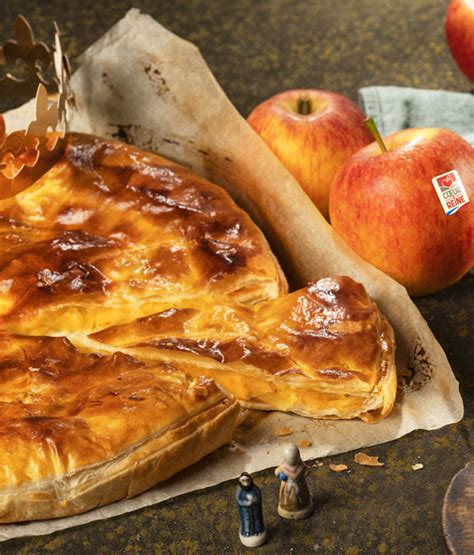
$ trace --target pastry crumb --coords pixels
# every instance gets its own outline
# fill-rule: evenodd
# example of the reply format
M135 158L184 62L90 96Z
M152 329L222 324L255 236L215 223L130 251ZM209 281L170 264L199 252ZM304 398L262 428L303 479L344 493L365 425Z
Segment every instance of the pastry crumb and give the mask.
M346 464L330 464L329 467L331 471L338 473L344 472L349 470Z
M274 428L272 431L272 435L276 437L281 437L291 435L293 434L293 431L286 427L283 427L279 428Z
M365 466L377 467L381 467L384 466L384 463L380 461L378 456L371 456L366 454L362 452L358 452L354 457L354 460L357 464Z
M412 465L412 470L416 471L419 470L423 469L424 467L425 466L421 463L417 463Z
M192 388L192 395L194 399L205 398L207 398L209 394L208 388L204 385L200 385L194 384Z
M311 446L312 446L312 442L310 440L306 439L302 439L298 444L298 447L301 448L307 448Z
M232 441L229 446L228 450L237 454L244 454L245 452L245 450L241 445L234 441Z

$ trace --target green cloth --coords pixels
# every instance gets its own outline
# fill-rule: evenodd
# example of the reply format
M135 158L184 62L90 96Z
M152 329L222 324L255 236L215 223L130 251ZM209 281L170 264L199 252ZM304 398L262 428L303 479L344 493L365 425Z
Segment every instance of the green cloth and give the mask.
M401 129L415 127L441 127L449 129L461 135L474 145L474 94L454 92L439 90L428 90L390 86L374 86L359 89L359 102L364 112L369 116L373 117L382 136L388 135Z

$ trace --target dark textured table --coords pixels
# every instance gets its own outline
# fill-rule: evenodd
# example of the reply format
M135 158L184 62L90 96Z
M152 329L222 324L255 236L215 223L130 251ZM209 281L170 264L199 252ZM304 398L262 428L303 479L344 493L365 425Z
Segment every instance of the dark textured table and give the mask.
M261 100L286 88L307 87L331 89L356 99L358 88L375 83L470 91L470 84L458 71L444 42L444 16L447 0L354 0L273 1L231 0L209 1L157 0L132 3L178 34L197 44L226 92L244 116ZM327 458L321 468L313 468L309 480L318 510L309 520L290 523L276 517L278 487L271 470L256 474L256 481L262 487L269 540L261 553L339 553L354 555L365 553L430 554L447 553L441 525L441 505L451 477L473 457L472 438L474 411L473 373L474 347L474 274L446 291L415 301L446 352L461 386L466 412L463 422L432 432L415 432L397 441L366 450L384 460L384 468L367 468L353 464L353 453ZM0 553L217 553L243 551L237 539L238 519L234 499L235 483L229 482L205 491L189 494L137 512L44 537L16 540L0 544ZM55 18L64 32L64 42L72 59L106 31L133 4L120 0L0 1L0 38L8 37L16 13L23 12L43 37L46 26ZM353 471L338 475L329 470L328 463L347 463ZM410 465L422 461L425 469L414 472ZM7 106L0 98L0 110Z

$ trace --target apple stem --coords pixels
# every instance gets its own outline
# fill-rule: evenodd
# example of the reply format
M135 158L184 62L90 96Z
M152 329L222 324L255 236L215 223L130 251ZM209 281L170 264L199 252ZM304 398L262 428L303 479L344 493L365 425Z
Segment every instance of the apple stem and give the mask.
M309 98L299 98L298 101L297 108L297 112L302 115L307 115L311 113L312 111L311 106L311 102Z
M370 132L379 146L382 153L387 152L387 148L380 134L373 118L369 117L364 120L364 121L368 128Z

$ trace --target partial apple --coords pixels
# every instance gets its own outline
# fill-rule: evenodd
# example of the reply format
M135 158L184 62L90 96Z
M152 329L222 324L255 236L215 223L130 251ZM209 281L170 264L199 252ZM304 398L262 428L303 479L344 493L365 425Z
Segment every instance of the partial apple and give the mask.
M466 76L472 81L474 81L474 0L452 0L448 8L446 19L446 34L448 43L453 56L459 67Z
M373 140L364 123L364 114L354 103L342 95L328 91L309 89L299 89L281 93L268 99L256 107L248 117L248 122L262 138L300 184L325 217L328 218L329 191L332 180L343 163L355 152Z
M355 252L405 286L411 295L421 295L436 292L456 282L473 266L474 259L474 149L461 136L444 129L430 128L426 129L408 129L392 134L383 140L388 151L383 152L376 142L362 149L351 157L337 175L331 189L330 204L330 217L333 228ZM436 192L432 179L457 169L470 202L461 206L451 215L446 214Z

